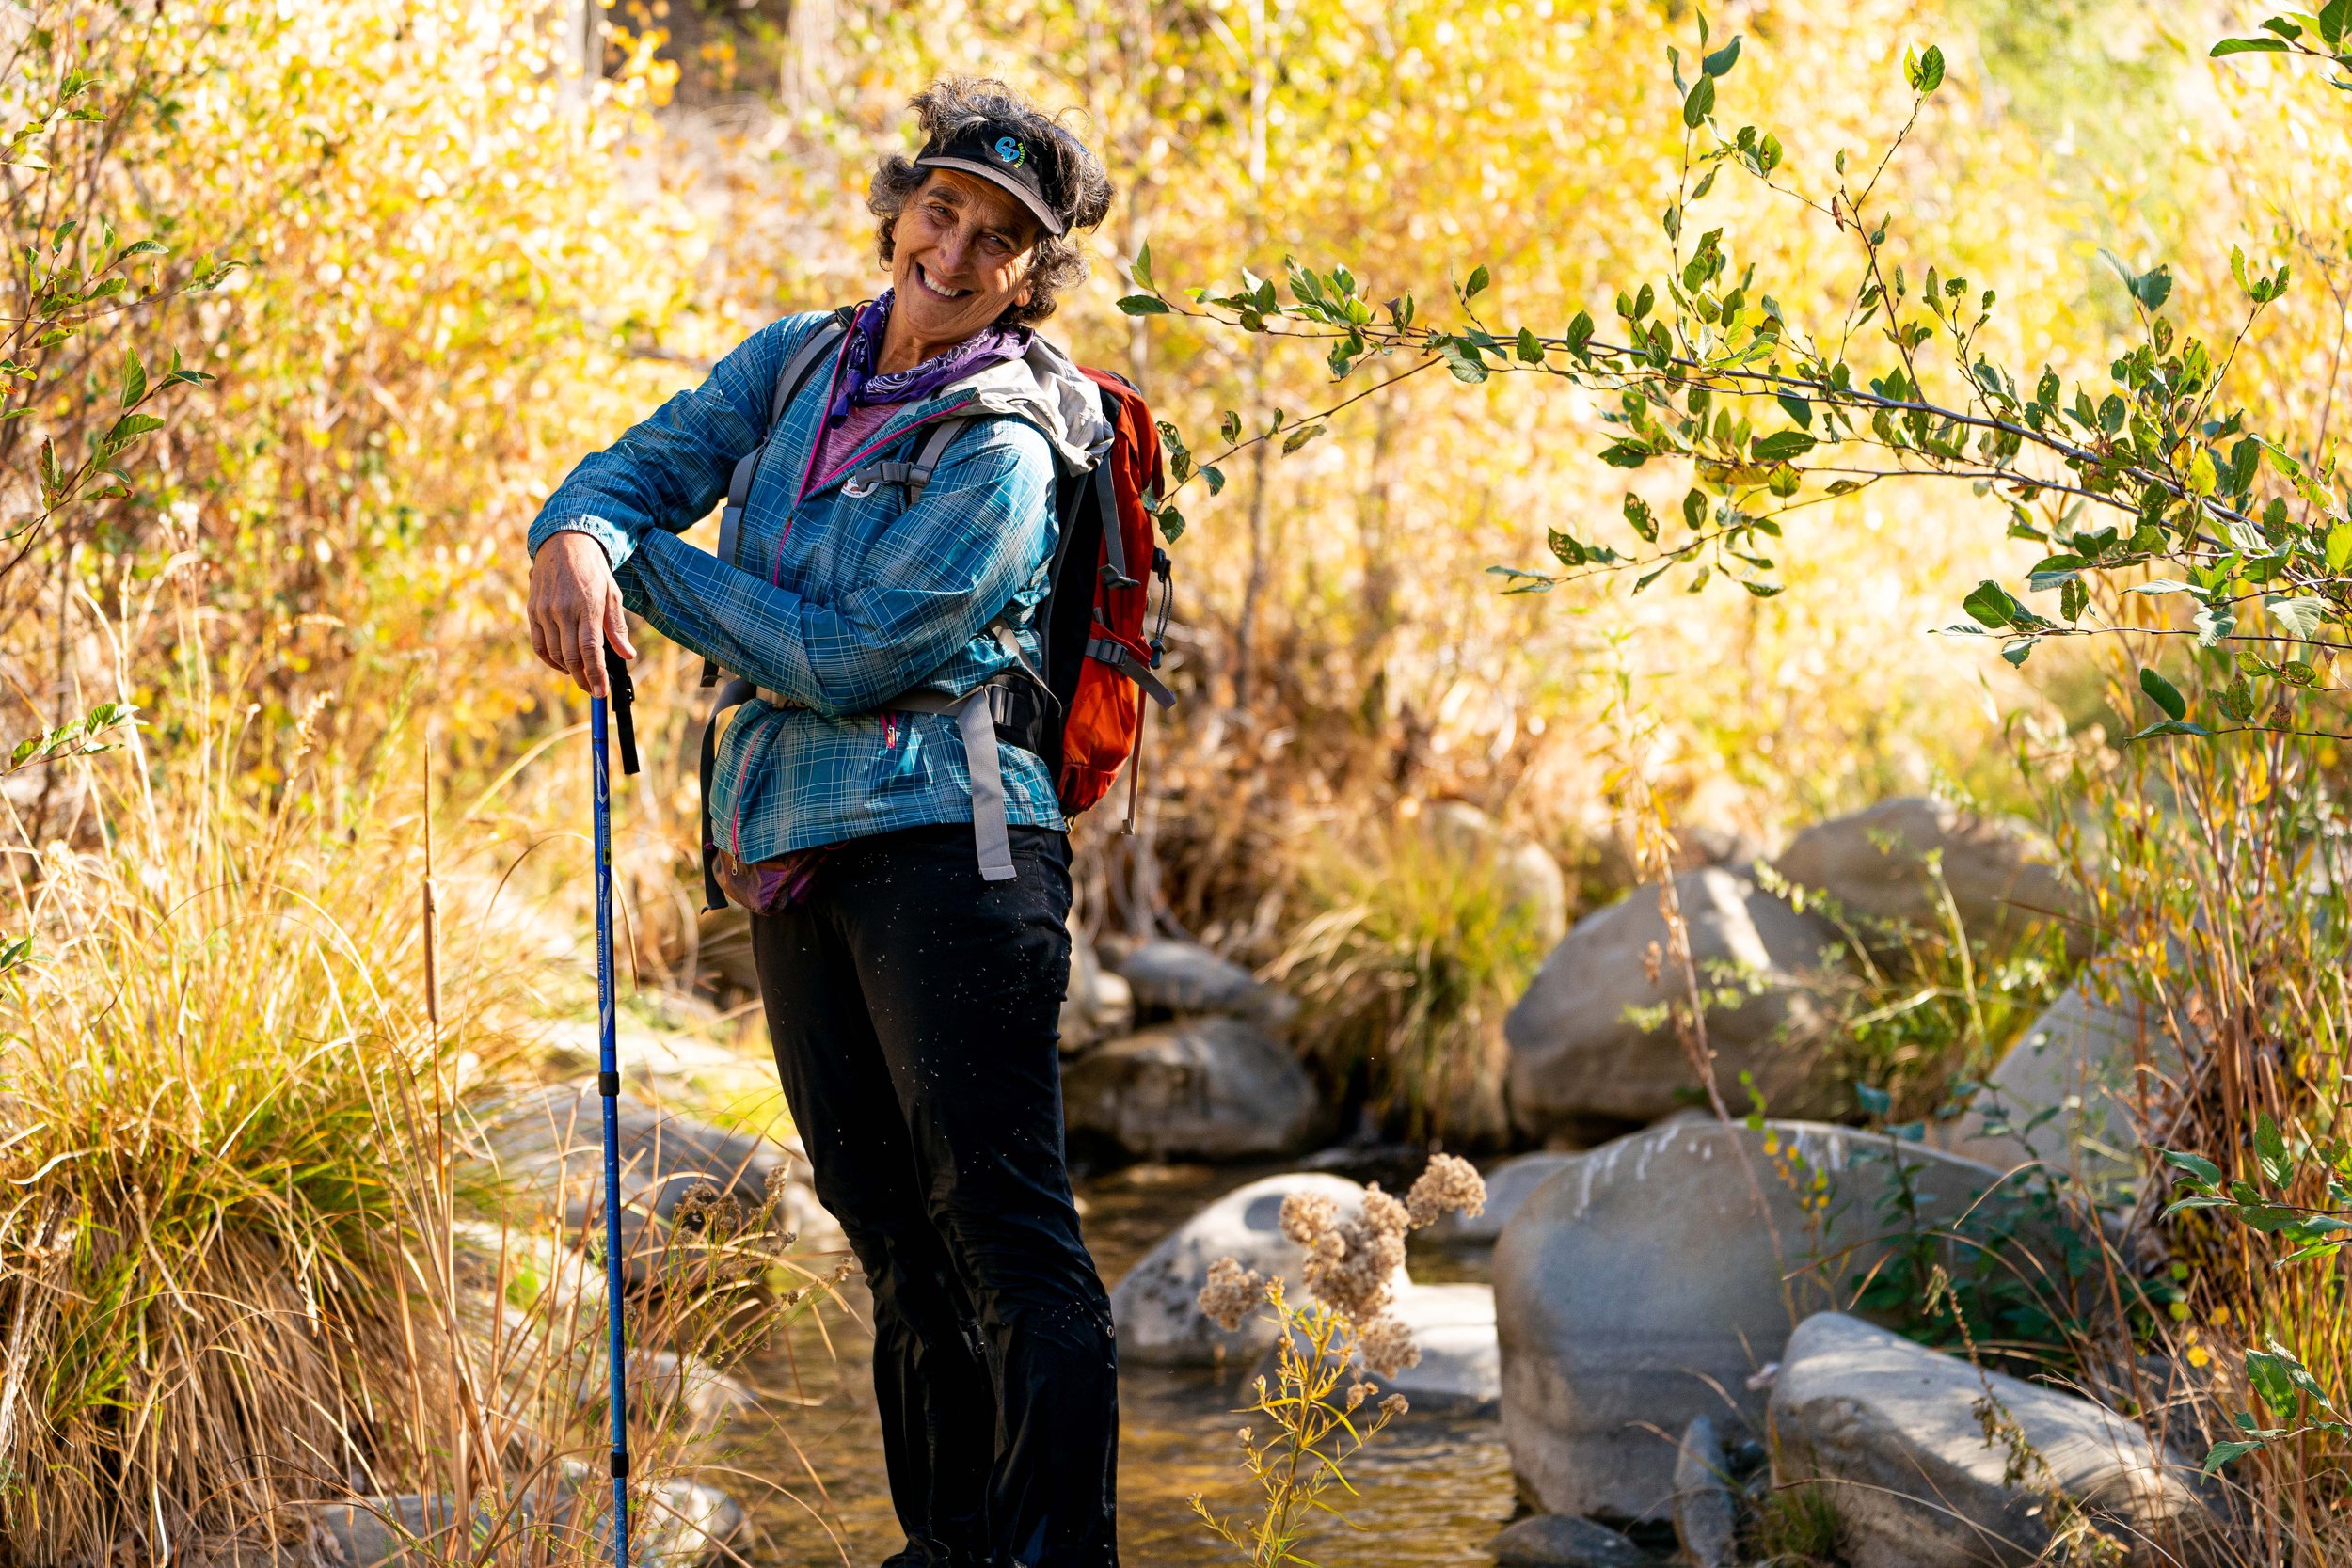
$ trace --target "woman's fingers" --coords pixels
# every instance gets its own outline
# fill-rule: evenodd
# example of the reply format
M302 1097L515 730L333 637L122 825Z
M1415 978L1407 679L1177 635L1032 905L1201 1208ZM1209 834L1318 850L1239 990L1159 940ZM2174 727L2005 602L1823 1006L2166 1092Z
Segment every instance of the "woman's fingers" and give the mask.
M543 661L571 676L583 690L597 698L611 694L602 654L608 641L626 657L635 657L618 587L594 541L569 532L560 533L544 545L533 562L528 612L534 652Z
M624 659L635 659L636 653L628 635L626 610L616 583L610 583L606 599L604 629L608 641Z

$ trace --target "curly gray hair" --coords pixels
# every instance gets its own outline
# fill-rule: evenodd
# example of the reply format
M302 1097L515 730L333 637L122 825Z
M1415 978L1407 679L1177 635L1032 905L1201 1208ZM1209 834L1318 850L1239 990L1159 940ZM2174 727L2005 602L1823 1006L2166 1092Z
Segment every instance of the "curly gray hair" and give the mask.
M1073 230L1097 227L1108 212L1115 189L1102 164L1078 137L996 80L948 76L938 80L910 101L929 146L941 145L974 124L1008 124L1041 154L1037 170L1045 198ZM1083 253L1072 238L1040 234L1029 277L1029 302L1009 308L1003 319L1008 325L1041 323L1053 313L1057 293L1080 280L1088 272ZM866 205L878 219L878 255L886 267L894 261L894 221L930 176L907 156L895 153L882 160L871 183Z

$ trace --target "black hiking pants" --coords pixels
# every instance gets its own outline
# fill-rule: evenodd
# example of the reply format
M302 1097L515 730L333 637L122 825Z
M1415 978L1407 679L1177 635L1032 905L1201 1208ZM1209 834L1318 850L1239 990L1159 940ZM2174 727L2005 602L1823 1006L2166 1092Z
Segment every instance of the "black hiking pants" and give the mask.
M812 1164L817 1195L844 1227L871 1288L876 1338L873 1368L889 1481L909 1546L890 1563L927 1568L1115 1568L1116 1354L1108 1300L1083 1243L1064 1159L1057 1025L1071 962L1066 920L1072 895L1065 834L1017 826L1010 831L1016 879L983 881L969 825L911 829L854 841L834 851L803 904L753 921L753 948L784 1089Z

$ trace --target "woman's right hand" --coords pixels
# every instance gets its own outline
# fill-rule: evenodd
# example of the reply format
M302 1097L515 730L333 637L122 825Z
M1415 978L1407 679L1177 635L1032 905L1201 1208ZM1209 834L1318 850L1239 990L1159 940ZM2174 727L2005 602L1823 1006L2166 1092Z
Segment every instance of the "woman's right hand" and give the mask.
M566 673L590 696L606 697L610 690L601 649L609 642L626 660L635 658L620 592L601 546L586 533L566 530L548 536L533 557L530 578L528 616L534 654L545 663Z

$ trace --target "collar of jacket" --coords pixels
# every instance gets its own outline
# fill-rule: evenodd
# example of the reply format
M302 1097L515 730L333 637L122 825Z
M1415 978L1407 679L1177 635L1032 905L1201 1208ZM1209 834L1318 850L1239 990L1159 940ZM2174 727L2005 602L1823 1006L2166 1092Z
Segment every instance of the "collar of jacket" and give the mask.
M1110 446L1114 432L1102 415L1099 391L1062 350L1041 336L1032 336L1024 356L985 367L898 412L865 444L866 451L885 448L911 427L948 415L964 418L993 416L1020 419L1043 434L1067 472L1089 472ZM848 465L822 483L810 485L812 496L849 478ZM830 407L831 386L812 382L812 389L822 389Z

